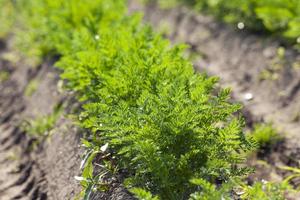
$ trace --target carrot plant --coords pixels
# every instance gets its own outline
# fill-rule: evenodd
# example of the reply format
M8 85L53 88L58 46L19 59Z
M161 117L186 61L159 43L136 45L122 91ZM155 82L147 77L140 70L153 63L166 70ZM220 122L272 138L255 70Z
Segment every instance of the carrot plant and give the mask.
M260 124L255 124L254 127L253 131L251 133L254 139L257 141L260 148L265 148L274 145L283 140L278 131L274 128L272 124L268 123L264 124L264 123Z
M38 137L47 136L49 133L54 127L59 117L62 112L62 108L63 108L61 104L58 104L54 109L52 113L48 115L42 116L37 117L36 119L32 119L24 121L22 125L23 130L28 134L34 137Z
M93 157L104 145L110 153L117 157L118 168L126 171L125 185L134 192L149 197L164 199L186 199L200 188L190 181L193 179L205 180L209 184L221 183L248 174L250 170L246 167L242 166L246 153L254 148L255 144L251 137L247 137L242 133L243 121L232 114L239 111L241 105L230 103L230 89L216 89L217 78L195 72L192 65L183 55L184 46L171 46L168 41L153 32L150 27L141 23L141 15L137 14L127 15L125 0L68 0L19 0L16 4L24 30L17 35L25 46L33 45L38 56L59 55L60 59L55 65L62 70L61 78L66 81L68 89L76 92L77 97L83 106L78 118L81 126L87 129L90 134L88 138L91 158L87 158L88 161L82 176L89 175L79 179L85 181L85 189L91 191L94 184L92 165ZM92 180L92 185L86 180Z
M0 71L0 83L4 82L4 81L8 80L10 75L9 72L2 70L4 71Z

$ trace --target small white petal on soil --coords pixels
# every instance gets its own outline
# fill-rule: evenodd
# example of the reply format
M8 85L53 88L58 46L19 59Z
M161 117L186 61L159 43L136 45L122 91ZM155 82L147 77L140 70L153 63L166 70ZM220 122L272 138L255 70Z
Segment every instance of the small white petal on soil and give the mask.
M260 181L264 184L267 184L269 182L263 179Z
M239 22L237 25L238 29L242 30L243 28L244 30L245 24L243 22Z
M245 192L242 188L238 188L233 191L239 196L243 195Z
M86 179L83 177L78 176L74 176L75 180L80 181L82 181Z
M247 101L249 101L253 99L253 94L249 92L244 94L244 99Z
M101 147L100 149L103 153L104 152L106 151L108 147L108 143L107 143Z
M60 79L57 83L57 89L59 93L63 93L64 90L63 89L64 82L61 80Z

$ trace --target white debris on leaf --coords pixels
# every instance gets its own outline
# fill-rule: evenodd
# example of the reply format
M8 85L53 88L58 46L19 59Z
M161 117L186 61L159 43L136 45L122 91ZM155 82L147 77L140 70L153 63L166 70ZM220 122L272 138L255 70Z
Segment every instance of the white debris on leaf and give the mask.
M104 144L106 145L101 146L100 150L103 152L105 152L106 151L108 147L108 143Z
M83 168L85 164L92 152L93 151L89 151L85 156L83 160L82 160L80 165L80 169L84 169Z
M63 89L64 82L61 80L60 79L57 83L57 89L59 93L63 93L64 90Z
M80 181L82 181L86 179L83 177L78 176L74 176L75 180Z
M100 36L99 35L95 35L95 40L99 40L100 38Z
M249 92L244 94L244 99L247 101L249 101L253 99L253 94Z
M300 43L300 37L297 38L297 43Z
M82 160L80 165L80 169L83 169L85 162L85 160Z
M235 192L237 193L236 194L239 196L243 195L245 192L246 191L240 190Z
M234 189L234 192L239 196L243 195L245 192L243 188L239 187L239 188Z

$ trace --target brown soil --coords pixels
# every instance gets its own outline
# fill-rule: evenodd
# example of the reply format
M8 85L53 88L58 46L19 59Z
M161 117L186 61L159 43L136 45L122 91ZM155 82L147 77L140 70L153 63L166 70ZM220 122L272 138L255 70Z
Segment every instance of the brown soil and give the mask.
M300 159L300 66L300 55L291 47L285 48L284 56L280 57L277 52L280 45L277 41L252 34L238 28L220 23L208 16L204 16L187 8L183 7L168 9L161 9L154 3L146 6L140 4L135 0L131 0L129 4L130 12L140 11L144 12L144 16L145 22L149 23L153 26L155 30L160 31L174 43L187 43L191 47L189 48L190 56L194 56L194 65L196 70L201 72L220 77L220 85L231 87L233 91L232 95L235 100L243 103L244 107L243 111L249 128L255 123L260 122L269 122L273 123L275 128L279 130L285 138L284 142L280 143L265 155L261 155L261 159L265 159L271 165L271 169L257 169L260 178L278 180L282 174L273 166L288 165L298 166ZM244 99L247 93L253 94L253 99L249 100ZM262 76L265 74L269 76Z
M74 199L80 190L78 183L75 182L74 176L80 174L79 167L80 162L79 133L72 124L63 117L57 123L55 129L51 132L51 136L37 144L34 138L27 135L23 130L21 124L26 120L51 114L55 105L64 100L65 97L57 92L56 86L58 77L52 66L45 64L35 68L27 66L19 62L13 65L1 57L0 71L7 71L11 74L8 80L1 82L0 86L1 90L0 103L0 140L1 144L0 153L0 158L1 162L0 169L0 200L21 199ZM38 80L38 87L32 96L25 96L24 91L28 83L33 79ZM9 53L7 49L1 51L1 56ZM1 41L3 48L5 45Z

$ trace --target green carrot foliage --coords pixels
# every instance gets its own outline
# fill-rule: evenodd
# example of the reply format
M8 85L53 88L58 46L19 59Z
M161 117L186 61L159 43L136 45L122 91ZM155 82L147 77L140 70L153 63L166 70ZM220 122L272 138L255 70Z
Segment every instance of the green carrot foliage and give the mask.
M23 33L18 35L23 44L35 46L36 55L43 57L47 55L59 55L61 59L54 65L62 70L61 78L67 81L67 88L76 92L78 100L82 102L82 111L78 118L82 127L91 131L92 145L101 146L108 143L108 151L117 157L118 168L127 170L125 183L128 188L134 187L145 189L161 199L185 199L197 190L197 186L189 181L193 178L200 178L212 183L225 181L234 177L240 177L248 173L249 169L240 165L244 160L244 153L254 148L254 142L242 132L243 122L232 114L240 110L241 105L229 103L230 89L216 89L217 78L195 73L192 65L183 55L184 46L171 46L168 41L153 32L149 26L141 24L141 14L128 14L123 0L19 0L16 6L20 13L23 26ZM150 193L139 193L146 196L151 197ZM133 189L137 192L142 190Z

